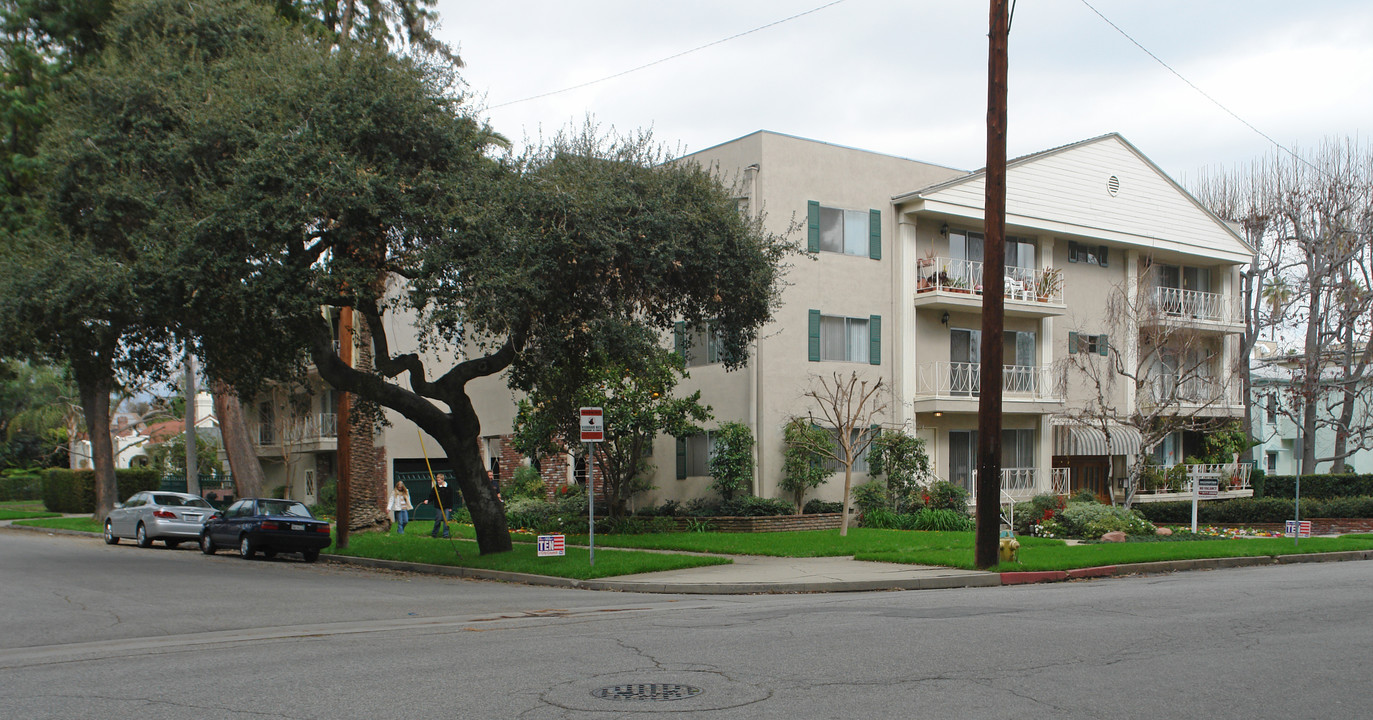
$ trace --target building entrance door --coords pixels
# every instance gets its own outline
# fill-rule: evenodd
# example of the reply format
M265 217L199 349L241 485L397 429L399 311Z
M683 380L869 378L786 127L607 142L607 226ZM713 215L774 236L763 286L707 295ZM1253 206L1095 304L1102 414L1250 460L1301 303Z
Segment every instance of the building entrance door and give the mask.
M1070 494L1082 489L1088 489L1096 495L1099 501L1105 504L1111 504L1109 469L1110 467L1109 456L1089 456L1068 455L1053 457L1053 468L1068 467L1070 472Z

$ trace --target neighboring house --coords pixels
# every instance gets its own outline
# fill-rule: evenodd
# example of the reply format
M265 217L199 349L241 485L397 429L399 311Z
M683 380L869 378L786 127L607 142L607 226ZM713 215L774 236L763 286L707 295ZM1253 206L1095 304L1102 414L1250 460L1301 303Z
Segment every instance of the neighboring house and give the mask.
M779 498L785 421L811 410L803 396L818 376L856 372L872 382L881 377L890 389L883 423L925 438L936 476L972 488L975 478L982 279L984 175L770 132L761 131L688 155L734 185L741 212L763 219L773 233L801 227L796 238L816 254L792 263L775 320L762 329L745 368L726 373L708 328L682 328L697 339L686 353L690 375L682 390L701 389L718 423L737 419L752 428L757 439L754 494ZM1139 329L1113 338L1104 318L1104 299L1113 288L1142 288L1163 311L1153 323L1183 323L1204 338L1214 358L1205 376L1181 383L1175 359L1162 358L1151 371L1151 385L1205 406L1208 415L1221 420L1243 415L1237 386L1228 379L1243 328L1239 302L1239 271L1253 253L1232 227L1216 218L1119 134L1108 134L1008 162L1005 330L1002 486L1015 495L1088 488L1105 498L1118 497L1119 483L1141 443L1137 431L1114 429L1109 454L1103 432L1066 421L1065 410L1087 402L1086 387L1054 382L1055 371L1070 352L1104 353L1109 345L1141 353ZM713 439L709 433L692 438L660 438L654 445L655 489L636 499L638 505L709 495L706 463ZM505 477L524 460L509 447L515 407L503 377L483 379L468 386L485 434L480 442L495 476ZM376 482L380 488L425 469L426 455L440 450L408 421L388 411L388 424L374 434ZM300 434L317 479L335 466L331 395L320 390L312 407L288 416L307 429ZM574 482L582 472L565 456L540 463L546 482ZM262 434L282 420L283 405L256 408ZM1123 390L1111 400L1124 408L1155 401ZM843 483L832 480L813 493L824 500L839 500ZM289 483L292 496L310 501L309 484L296 475ZM272 458L280 438L262 435L262 456ZM413 338L393 345L393 353L417 351ZM860 457L855 482L863 482L868 468ZM1180 445L1200 442L1196 435L1170 439Z
M1258 442L1254 454L1257 466L1269 474L1292 475L1300 473L1301 457L1301 429L1297 420L1299 407L1295 405L1295 396L1290 390L1295 370L1305 357L1299 354L1284 354L1274 343L1257 343L1251 370L1251 380L1253 437ZM1335 448L1335 430L1322 422L1317 428L1315 446L1316 458L1329 457ZM1365 384L1359 391L1353 423L1354 427L1367 427L1373 420L1373 411L1368 406L1370 388ZM1346 468L1352 472L1373 470L1373 450L1359 449L1346 458ZM1335 392L1332 387L1321 404L1321 412L1333 417L1339 410L1331 407ZM1317 462L1314 469L1316 473L1330 472L1332 461Z
M149 423L142 422L137 414L122 412L112 413L111 420L115 428L113 435L115 446L115 468L122 468L146 466L149 462L148 446L162 442L174 435L184 432L184 420L172 420ZM198 393L194 410L198 432L218 444L218 421L214 414L212 396L208 393ZM92 467L90 441L84 436L70 444L72 468L87 469Z
M339 432L337 417L337 394L312 373L309 392L290 393L280 387L261 395L251 404L244 403L244 414L250 436L262 465L266 491L310 504L317 503L320 484L336 475Z

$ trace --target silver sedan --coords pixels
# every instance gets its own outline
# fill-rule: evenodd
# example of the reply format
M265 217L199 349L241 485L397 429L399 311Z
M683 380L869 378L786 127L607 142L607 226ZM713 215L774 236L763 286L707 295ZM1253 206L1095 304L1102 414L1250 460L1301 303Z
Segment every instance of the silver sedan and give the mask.
M133 538L139 547L150 547L155 540L162 540L168 548L174 548L184 541L197 541L204 522L217 514L216 509L203 499L195 495L175 492L145 491L137 493L121 504L117 504L104 521L104 539L107 544L117 544L121 538Z

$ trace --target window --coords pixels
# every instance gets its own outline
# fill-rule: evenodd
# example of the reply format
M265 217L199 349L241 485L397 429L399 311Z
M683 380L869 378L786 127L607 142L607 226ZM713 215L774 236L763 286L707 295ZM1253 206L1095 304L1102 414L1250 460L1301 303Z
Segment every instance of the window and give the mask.
M1076 353L1097 354L1105 357L1108 353L1109 340L1107 335L1091 335L1075 332L1069 332L1068 350L1071 355Z
M275 443L275 427L274 429L275 417L274 408L271 402L263 402L259 404L258 411L259 429L258 436L259 444L268 445Z
M684 479L690 477L709 476L709 471L708 463L710 455L714 452L715 440L713 433L706 433L677 438L677 479Z
M950 473L950 482L963 487L971 493L975 493L974 478L976 463L977 438L978 432L974 431L949 431Z
M985 237L982 232L959 230L949 231L949 246L950 258L955 261L984 262ZM1018 268L1026 270L1036 269L1037 243L1033 238L1007 236L1005 243L1005 264L1007 268ZM955 262L955 267L965 263Z
M863 452L852 462L851 469L853 473L865 473L869 471L867 453ZM826 428L830 435L836 450L840 457L845 457L844 450L838 441L839 431L835 428ZM843 465L838 461L832 458L825 458L825 470L832 473L843 471ZM850 433L853 445L861 442L864 431L854 428Z
M1277 468L1278 452L1268 451L1266 454L1266 472L1269 474L1277 474Z
M876 315L863 318L823 315L817 310L810 310L809 335L809 360L813 362L822 361L834 361L864 363L879 365L881 357L881 317Z
M710 323L693 329L686 328L684 323L677 322L674 332L674 351L683 356L686 367L695 367L728 361L729 355L725 350L722 338L718 331L713 330Z
M1108 267L1109 254L1107 245L1087 245L1078 243L1070 240L1068 262L1073 263L1080 263Z
M811 200L808 204L808 250L812 252L826 252L856 256L867 256L873 259L881 259L881 212L877 210L849 210L823 206Z
M1268 423L1276 423L1277 418L1278 398L1276 393L1268 393L1266 400L1266 418Z

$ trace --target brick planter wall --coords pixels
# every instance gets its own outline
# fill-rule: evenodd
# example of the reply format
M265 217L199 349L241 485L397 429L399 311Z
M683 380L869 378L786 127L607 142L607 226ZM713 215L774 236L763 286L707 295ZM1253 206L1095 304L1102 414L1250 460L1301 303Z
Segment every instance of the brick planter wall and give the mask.
M1373 533L1373 518L1302 518L1310 521L1312 525L1311 531L1313 535L1321 535L1359 533ZM1285 523L1245 523L1246 527L1280 533L1285 532Z
M819 514L749 517L674 518L677 524L677 531L684 531L691 521L708 521L713 531L743 533L838 529L841 525L842 513L824 513Z

